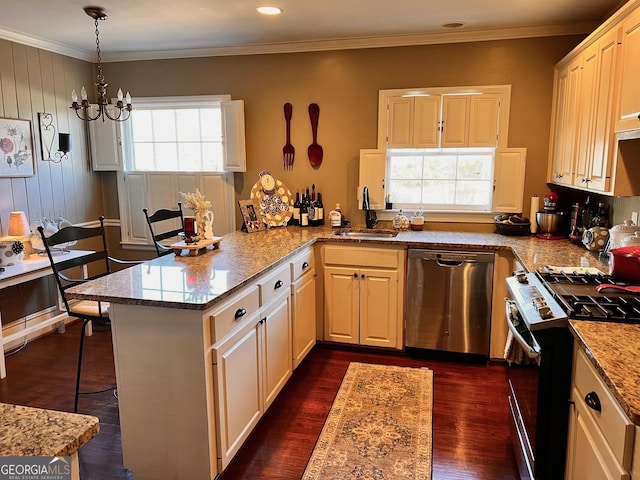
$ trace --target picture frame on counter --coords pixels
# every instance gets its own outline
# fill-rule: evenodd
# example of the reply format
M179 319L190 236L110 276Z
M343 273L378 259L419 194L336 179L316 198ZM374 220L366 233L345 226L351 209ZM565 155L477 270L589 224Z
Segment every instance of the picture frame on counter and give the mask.
M243 230L245 230L249 233L265 230L266 227L261 215L259 206L254 198L249 200L239 200L238 203L243 221Z
M32 129L30 120L0 117L0 177L30 177L35 175L35 166L33 144L34 146Z

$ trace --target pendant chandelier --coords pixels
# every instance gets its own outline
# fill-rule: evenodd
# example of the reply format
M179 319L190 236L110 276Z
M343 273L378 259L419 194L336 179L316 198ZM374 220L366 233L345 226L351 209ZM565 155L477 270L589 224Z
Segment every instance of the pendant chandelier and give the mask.
M128 120L132 108L131 97L128 91L124 97L121 89L118 89L117 96L117 101L115 105L109 104L107 96L107 84L105 81L102 69L100 44L98 24L100 20L105 20L108 18L102 7L85 7L84 10L86 14L94 19L95 23L97 62L98 72L96 86L98 95L97 106L97 111L94 116L87 95L84 85L81 90L81 102L78 104L78 98L74 89L72 92L72 104L70 108L74 109L79 119L89 122L100 119L104 122L107 118L114 121L122 122Z

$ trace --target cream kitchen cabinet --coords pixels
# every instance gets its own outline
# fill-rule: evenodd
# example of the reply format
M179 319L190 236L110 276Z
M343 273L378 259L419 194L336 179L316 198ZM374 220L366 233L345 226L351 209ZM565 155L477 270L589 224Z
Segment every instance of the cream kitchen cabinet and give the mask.
M388 117L387 148L494 147L498 144L498 120L500 104L500 94L479 94L477 95L449 95L405 96L389 97L388 102Z
M640 65L638 61L640 57L640 9L637 9L622 21L622 36L621 40L622 48L622 58L620 76L621 81L620 86L620 95L617 120L616 119L615 131L618 132L640 128L640 90L637 85L640 85Z
M435 148L439 146L440 104L440 95L429 96L400 96L388 98L388 129L387 148Z
M403 328L403 299L406 257L406 250L394 248L379 248L327 245L321 247L323 259L324 308L324 340L336 342L401 349Z
M586 50L583 59L582 83L580 97L581 112L580 117L574 186L600 192L608 192L611 187L611 173L616 154L615 137L613 130L616 94L615 81L618 71L618 60L620 29L616 28L611 30Z
M498 121L500 102L500 96L495 94L481 94L479 95L444 95L442 99L442 120L440 127L442 134L440 146L444 148L449 147L496 147L498 140Z
M310 247L296 256L290 261L291 277L291 295L292 329L293 368L297 367L306 356L316 343L316 274L313 248Z
M570 413L566 473L566 480L582 480L587 478L591 480L629 480L633 454L634 426L620 407L580 347L576 345L574 353L574 365L571 395L571 409Z
M573 185L573 173L576 152L575 148L578 128L578 113L580 78L582 70L582 57L579 57L560 70L556 70L553 107L552 130L553 136L551 144L551 167L548 182L564 185Z
M212 356L214 367L214 382L216 405L216 416L219 470L223 471L292 374L292 358L289 265L285 265L258 281L260 307L256 313L243 320L230 335L223 337L222 341L213 345ZM235 302L231 307L224 305L221 314L229 315L232 311L234 319L245 315L241 307L237 310Z

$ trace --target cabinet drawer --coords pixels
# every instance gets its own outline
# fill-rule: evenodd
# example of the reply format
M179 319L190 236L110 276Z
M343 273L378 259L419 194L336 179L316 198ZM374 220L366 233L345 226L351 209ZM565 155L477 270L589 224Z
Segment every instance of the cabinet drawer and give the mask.
M299 254L290 261L291 279L292 283L295 281L307 272L312 271L315 265L314 258L314 250L310 248Z
M573 399L593 421L603 435L616 458L623 468L628 470L631 466L632 450L634 434L634 426L620 407L582 350L577 348L574 382L575 386ZM600 412L588 406L586 399L588 395L599 400L601 408Z
M260 306L263 306L269 303L275 296L284 291L288 291L290 286L290 281L289 264L283 264L282 266L278 267L272 272L266 274L257 281L260 297Z
M400 260L400 250L394 249L358 247L334 246L325 246L324 254L324 260L325 264L342 265L355 265L367 267L394 268L398 268Z
M214 309L209 316L211 335L211 344L215 343L220 340L237 325L241 320L249 317L259 309L259 293L257 285L246 288L230 298Z

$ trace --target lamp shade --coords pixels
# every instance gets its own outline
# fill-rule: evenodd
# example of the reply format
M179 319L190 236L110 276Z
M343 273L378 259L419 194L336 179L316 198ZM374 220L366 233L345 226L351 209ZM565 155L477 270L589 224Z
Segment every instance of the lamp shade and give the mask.
M15 211L10 213L8 232L8 236L23 236L30 235L31 233L28 221L24 212L20 211Z

